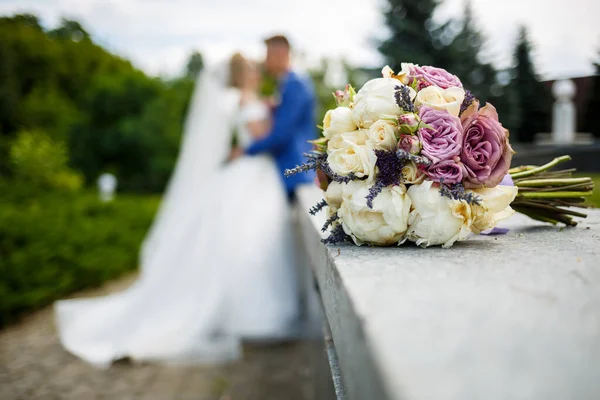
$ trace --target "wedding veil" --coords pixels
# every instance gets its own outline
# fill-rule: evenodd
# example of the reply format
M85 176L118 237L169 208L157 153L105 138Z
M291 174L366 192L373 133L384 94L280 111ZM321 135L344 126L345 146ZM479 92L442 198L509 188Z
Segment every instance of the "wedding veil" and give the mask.
M170 255L178 247L172 242L178 240L180 228L188 216L191 208L200 207L207 187L204 183L210 180L226 160L230 151L231 138L239 103L239 90L229 87L230 70L228 62L222 62L206 68L198 75L186 119L179 154L175 169L166 188L160 207L142 245L140 255L140 266L142 273L163 263L169 263Z

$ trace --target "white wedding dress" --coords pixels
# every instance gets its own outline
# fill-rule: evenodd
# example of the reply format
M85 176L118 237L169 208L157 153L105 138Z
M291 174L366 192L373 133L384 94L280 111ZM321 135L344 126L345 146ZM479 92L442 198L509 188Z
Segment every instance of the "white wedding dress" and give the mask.
M203 75L192 101L177 167L153 226L142 248L140 277L132 286L123 292L100 298L65 300L55 303L56 322L61 342L69 352L99 367L108 367L115 360L125 357L140 361L197 363L226 362L240 357L241 339L286 339L298 334L298 296L291 211L279 172L270 156L243 157L223 166L223 158L228 150L230 129L235 126L240 145L249 145L252 139L246 127L248 122L268 118L268 109L258 100L239 109L238 92L226 88L224 76L216 69Z

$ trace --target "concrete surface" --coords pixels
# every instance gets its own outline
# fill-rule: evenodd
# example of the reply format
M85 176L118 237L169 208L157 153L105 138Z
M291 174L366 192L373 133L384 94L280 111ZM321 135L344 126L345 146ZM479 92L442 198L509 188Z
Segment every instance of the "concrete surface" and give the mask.
M577 400L600 399L600 210L590 210L588 219L575 228L559 228L517 215L500 225L511 229L507 235L476 236L449 249L436 248L422 249L413 245L391 248L367 248L347 244L326 247L319 242L319 230L323 217L314 218L306 214L302 221L307 245L337 350L349 399L456 400L486 399ZM300 205L306 209L323 197L317 188L304 188L300 195Z
M322 343L318 341L302 341L272 346L245 345L245 360L226 366L206 366L180 367L151 364L132 365L126 362L117 363L107 370L95 369L66 352L61 346L55 331L51 308L30 315L19 323L0 331L0 400L158 400L306 400L319 399L319 388L315 382L315 366L326 362ZM124 289L132 281L133 277L114 282L102 289L86 292L89 297Z

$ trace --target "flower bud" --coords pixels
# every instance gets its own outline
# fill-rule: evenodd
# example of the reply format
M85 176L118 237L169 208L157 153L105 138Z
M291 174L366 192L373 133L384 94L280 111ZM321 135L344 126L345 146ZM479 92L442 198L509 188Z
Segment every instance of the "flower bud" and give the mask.
M354 100L354 96L356 93L354 89L351 85L347 85L344 90L338 90L333 93L335 99L338 106L348 107Z
M414 113L409 113L398 116L398 122L401 133L408 134L408 135L413 134L417 131L420 123L419 117Z
M421 150L421 144L418 137L413 135L401 135L398 144L398 148L403 150L411 154L416 155L420 154Z

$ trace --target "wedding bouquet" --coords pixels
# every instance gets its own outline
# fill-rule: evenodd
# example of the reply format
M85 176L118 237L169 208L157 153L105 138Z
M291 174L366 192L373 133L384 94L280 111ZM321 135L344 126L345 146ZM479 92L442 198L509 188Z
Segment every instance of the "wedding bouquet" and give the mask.
M477 234L495 227L497 223L516 212L510 206L519 192L508 175L513 153L509 140L509 132L501 125L495 107L489 103L484 106L463 86L459 78L440 68L402 63L402 71L396 74L387 65L382 71L383 77L368 81L357 93L350 85L334 93L338 108L327 111L323 123L323 137L315 141L315 152L306 155L307 163L285 172L289 175L312 169L316 170L321 178L318 183L325 192L324 200L310 210L311 215L326 207L329 217L322 230L331 231L324 243L334 243L352 239L356 245L400 245L408 240L424 247L435 245L450 247L457 241L465 240L472 233Z

